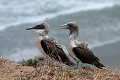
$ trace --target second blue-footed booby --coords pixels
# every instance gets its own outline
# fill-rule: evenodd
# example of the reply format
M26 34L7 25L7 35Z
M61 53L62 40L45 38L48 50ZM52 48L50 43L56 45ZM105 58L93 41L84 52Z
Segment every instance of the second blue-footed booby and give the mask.
M62 48L54 38L51 38L47 35L49 31L49 30L48 26L49 28L48 24L43 22L44 23L41 23L33 27L27 28L26 30L36 29L38 31L36 31L39 35L39 36L36 42L36 45L39 50L45 57L49 57L53 59L61 62L65 64L70 66L74 65L74 63L70 61L71 60L67 57Z
M77 38L79 31L79 29L76 23L74 22L71 22L67 23L63 25L60 26L62 26L61 29L66 29L70 30L69 40L66 46L68 53L69 51L70 56L72 56L77 62L77 66L78 68L78 63L81 61L83 63L91 64L101 69L105 66L104 65L100 63L100 62L99 58L96 57L91 50L90 51L88 47L87 49L87 45L89 44L81 44L77 41L76 37Z

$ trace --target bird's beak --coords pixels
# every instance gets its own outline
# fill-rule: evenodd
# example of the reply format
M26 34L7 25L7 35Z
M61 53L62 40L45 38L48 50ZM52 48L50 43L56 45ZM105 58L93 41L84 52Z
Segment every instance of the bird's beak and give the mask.
M62 24L64 25L60 25L60 29L68 29L68 28L67 24Z
M26 28L26 30L37 29L37 26L32 27Z
M34 28L30 27L28 28L26 28L26 30L30 30Z

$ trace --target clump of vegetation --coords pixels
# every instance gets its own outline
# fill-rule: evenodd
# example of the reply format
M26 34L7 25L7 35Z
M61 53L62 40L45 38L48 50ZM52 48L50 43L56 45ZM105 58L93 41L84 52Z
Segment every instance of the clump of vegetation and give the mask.
M18 62L18 64L29 66L37 67L40 66L44 65L44 60L43 59L36 56L32 59L29 59L25 61L23 57L23 61L22 62Z
M39 64L39 59L36 55L34 59L31 59L27 60L27 64L25 65L32 66L38 66Z

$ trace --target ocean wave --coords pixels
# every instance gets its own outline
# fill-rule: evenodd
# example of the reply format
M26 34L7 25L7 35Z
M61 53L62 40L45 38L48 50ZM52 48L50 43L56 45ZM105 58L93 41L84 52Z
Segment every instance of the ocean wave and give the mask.
M92 49L97 47L101 47L105 45L115 43L119 41L120 41L120 38L117 38L112 40L101 42L95 41L93 45L92 43L89 47Z
M33 23L46 20L47 19L53 18L57 16L62 15L69 14L81 11L97 9L100 9L108 7L112 7L117 4L120 4L117 2L118 3L114 2L105 2L107 3L92 1L86 1L78 0L80 1L75 0L75 1L73 0L69 1L66 6L66 2L63 0L59 2L60 1L53 1L53 3L49 3L51 4L45 8L44 8L46 4L46 3L50 2L47 0L43 1L42 6L39 6L38 3L36 7L35 4L35 3L40 1L36 0L36 2L31 3L31 2L26 4L26 6L25 6L25 2L21 2L21 4L20 4L16 2L12 3L6 7L6 10L8 10L8 11L3 11L0 21L1 21L0 25L0 27L1 25L0 30L3 30L7 28L8 27L14 26L26 23ZM9 8L9 7L12 8L12 11L10 11L12 13L9 13ZM57 4L53 6L52 6L55 2ZM21 8L21 5L24 4L24 6ZM18 7L13 7L13 5L15 5ZM42 10L43 8L43 12L39 12ZM7 14L4 16L3 16L6 12ZM56 9L52 8L55 7L56 7ZM22 10L19 11L19 9L22 9ZM9 15L9 20L8 17L8 13ZM50 10L52 11L49 11Z

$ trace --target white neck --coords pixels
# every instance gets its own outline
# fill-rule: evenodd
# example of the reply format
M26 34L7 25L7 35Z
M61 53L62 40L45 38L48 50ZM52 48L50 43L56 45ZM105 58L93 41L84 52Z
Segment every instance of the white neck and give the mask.
M42 36L46 39L49 38L48 35L46 35Z
M69 39L70 40L76 40L77 34L78 33L73 32L75 33L70 34Z
M45 30L38 30L36 31L39 35L39 39L42 39L40 40L45 39L49 38L47 34L46 35Z
M38 39L41 40L48 39L49 38L48 35L44 35L44 36L39 35Z
M45 31L46 30L38 30L35 32L42 36L43 34L43 36L47 34Z
M77 39L76 41L77 34L76 33L72 33L69 37L69 41L68 45L69 43L72 47L76 47L78 43Z

